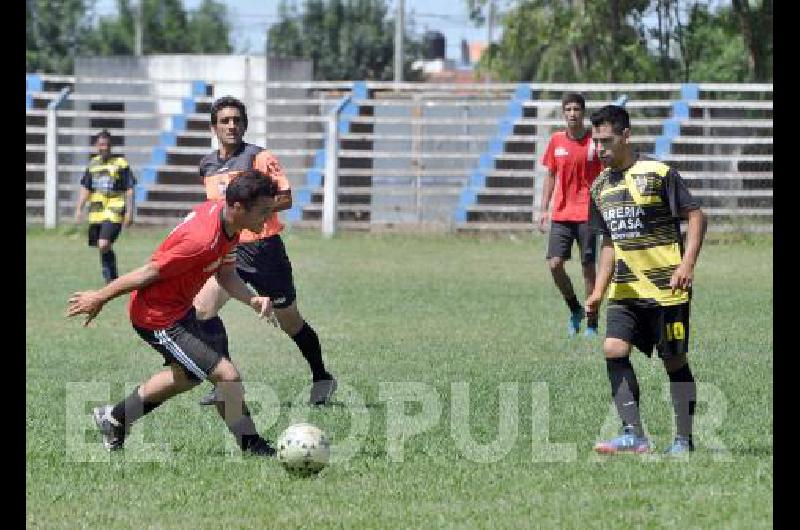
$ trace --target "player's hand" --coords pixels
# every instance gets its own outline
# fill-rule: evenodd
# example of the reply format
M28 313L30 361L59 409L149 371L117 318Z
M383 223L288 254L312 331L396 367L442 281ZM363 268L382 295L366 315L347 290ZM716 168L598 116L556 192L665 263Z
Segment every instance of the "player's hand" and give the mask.
M68 307L67 316L70 317L81 314L86 314L87 317L83 325L85 327L94 319L101 310L105 302L98 296L97 291L74 292L68 302Z
M672 294L675 294L676 290L687 291L691 289L693 281L693 266L689 265L685 263L681 263L676 269L672 275L670 282L670 286Z
M538 228L541 233L545 233L547 232L550 216L549 212L545 211L540 213L539 220Z
M124 217L123 222L123 226L126 228L132 225L133 224L133 220L132 215L128 214L127 213Z
M78 209L79 210L76 210L74 218L75 222L75 223L80 224L83 220L83 214L82 210Z
M588 296L586 300L584 309L586 313L598 313L602 300L602 296L592 293Z
M255 296L251 298L249 305L258 313L260 318L266 318L272 325L277 327L278 325L277 319L274 313L271 300L269 297Z

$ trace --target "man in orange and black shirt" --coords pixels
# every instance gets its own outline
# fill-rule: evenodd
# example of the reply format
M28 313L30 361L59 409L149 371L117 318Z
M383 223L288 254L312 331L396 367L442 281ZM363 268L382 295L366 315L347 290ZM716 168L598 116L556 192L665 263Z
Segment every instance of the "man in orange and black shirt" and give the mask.
M243 231L237 249L237 273L261 295L271 297L275 315L282 330L292 338L309 364L312 374L312 389L309 401L313 404L326 404L337 387L336 379L326 370L322 357L320 342L315 331L304 319L298 310L291 264L280 236L283 226L274 212L266 221L261 232ZM245 170L255 169L276 182L278 189L275 212L290 208L292 204L291 188L280 163L268 150L242 141L247 127L247 115L245 105L236 98L225 96L214 102L210 114L212 131L218 139L219 148L201 159L199 170L209 199L223 197L227 184ZM205 331L227 343L225 330L217 314L229 297L212 277L196 297L195 306ZM216 398L212 391L201 403L212 404Z

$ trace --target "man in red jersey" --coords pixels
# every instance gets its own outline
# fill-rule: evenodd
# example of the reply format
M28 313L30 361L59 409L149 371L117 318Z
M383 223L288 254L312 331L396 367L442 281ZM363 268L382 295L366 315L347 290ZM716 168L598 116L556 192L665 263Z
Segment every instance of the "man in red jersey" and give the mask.
M539 223L539 232L546 233L548 220L552 220L546 258L554 281L569 307L568 333L572 336L578 333L584 314L587 318L586 336L597 336L597 313L586 314L574 291L572 283L564 268L565 261L570 259L573 242L577 240L581 257L586 294L593 292L595 280L596 236L589 228L588 222L589 216L590 186L602 169L602 163L595 152L591 137L591 130L584 126L585 101L582 95L575 93L566 93L562 99L562 108L568 129L554 133L540 162L550 170L543 184ZM550 215L550 201L553 197L553 211Z
M108 301L131 291L129 312L132 324L139 336L162 355L168 368L155 374L139 386L126 398L113 406L108 405L93 409L94 418L109 451L121 449L132 424L170 398L193 388L206 378L216 384L220 397L217 409L244 452L261 456L272 456L275 450L257 433L244 399L244 391L238 370L218 344L203 332L195 315L193 299L212 274L230 296L248 305L263 317L272 315L271 299L264 296L254 296L236 272L234 251L242 229L259 230L274 210L277 187L274 182L255 171L248 171L227 186L225 200L210 200L196 207L162 242L145 265L113 281L101 290L74 293L69 300L68 316L87 314L84 326L94 319Z

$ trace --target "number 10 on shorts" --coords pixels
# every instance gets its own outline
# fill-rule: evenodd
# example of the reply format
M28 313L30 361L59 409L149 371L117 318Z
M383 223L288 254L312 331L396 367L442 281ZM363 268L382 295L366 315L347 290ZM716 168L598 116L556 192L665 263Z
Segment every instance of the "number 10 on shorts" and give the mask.
M685 337L685 330L684 326L682 322L673 322L669 323L666 323L666 335L667 341L678 340L683 340Z

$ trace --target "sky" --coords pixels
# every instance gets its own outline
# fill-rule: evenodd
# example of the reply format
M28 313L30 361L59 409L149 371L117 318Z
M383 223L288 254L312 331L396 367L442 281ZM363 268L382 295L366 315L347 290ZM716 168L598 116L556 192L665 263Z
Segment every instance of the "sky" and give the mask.
M470 22L464 0L404 0L407 21L413 16L415 23L415 29L419 37L427 30L439 31L445 35L447 59L460 60L462 38L468 41L487 41L487 27L477 28ZM232 44L236 53L245 53L262 54L265 46L266 27L279 21L277 10L279 0L219 0L228 7L228 13L233 26L240 29L232 35ZM97 0L96 4L97 14L102 15L116 14L116 0ZM202 0L182 0L186 10L196 9ZM396 9L397 0L389 0L392 12ZM500 35L500 28L495 28L493 34L495 41ZM501 0L496 3L501 6L504 2Z
M407 21L413 18L415 22L414 28L419 39L428 30L439 31L444 34L446 43L446 58L459 62L461 57L461 40L486 42L488 34L486 26L477 28L469 21L465 0L404 0ZM279 0L217 0L227 6L231 24L239 30L232 33L231 40L235 53L263 54L266 37L266 28L279 21L278 11ZM96 0L97 15L108 15L116 13L116 0ZM713 10L722 5L729 5L731 0L704 0ZM186 10L194 10L200 5L202 0L182 0ZM512 4L514 0L494 0L500 11ZM645 25L655 26L656 22L654 13L650 13L645 19ZM493 30L493 40L497 42L502 32L502 27L498 25ZM397 0L389 0L391 14L396 8ZM298 5L302 5L302 0L295 0Z

